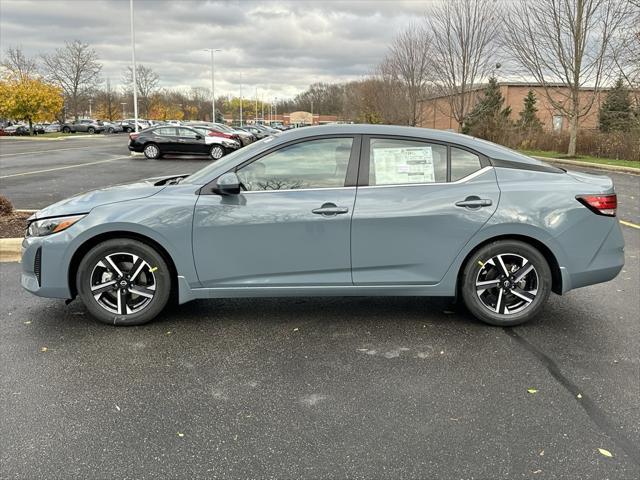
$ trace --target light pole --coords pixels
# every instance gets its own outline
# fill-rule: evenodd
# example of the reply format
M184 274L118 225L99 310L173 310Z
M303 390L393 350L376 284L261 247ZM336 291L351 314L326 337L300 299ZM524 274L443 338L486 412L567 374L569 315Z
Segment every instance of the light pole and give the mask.
M215 49L209 48L211 49L204 49L205 51L209 51L211 55L211 91L212 113L212 122L216 122L215 111L215 83L214 79L215 63L214 56L215 52L220 52L220 49Z
M134 17L133 0L130 0L130 16L131 38L132 66L133 93L135 132L138 132L138 115L137 92L137 76L136 71L135 48L135 40L134 21Z
M240 123L240 127L244 126L243 125L243 102L242 83L242 76L240 73L240 107L239 111Z
M277 116L277 97L274 97L274 113L276 123L278 121Z
M92 99L90 99L88 100L89 104L89 117L92 118Z
M121 102L122 108L122 118L124 121L125 117L125 106L128 104L125 102Z

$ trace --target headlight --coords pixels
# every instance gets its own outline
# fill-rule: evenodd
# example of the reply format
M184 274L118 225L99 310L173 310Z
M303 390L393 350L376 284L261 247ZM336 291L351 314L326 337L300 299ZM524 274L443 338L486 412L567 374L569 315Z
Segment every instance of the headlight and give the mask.
M69 216L50 218L40 220L36 220L30 223L27 229L27 237L38 237L45 236L63 231L70 227L84 217L86 215L76 215L72 216Z

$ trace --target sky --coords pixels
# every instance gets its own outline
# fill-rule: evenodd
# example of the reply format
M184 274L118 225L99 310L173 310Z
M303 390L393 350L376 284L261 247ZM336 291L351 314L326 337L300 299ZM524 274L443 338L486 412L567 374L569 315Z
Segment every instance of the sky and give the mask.
M216 55L215 70L216 95L239 95L242 82L243 96L254 98L257 87L260 99L291 98L314 82L355 80L370 74L385 54L393 37L409 23L423 18L429 2L413 0L364 0L356 1L324 0L256 1L134 0L136 48L136 60L160 74L160 86L171 88L211 87L210 55L204 48L221 49ZM94 47L103 66L102 76L114 85L121 84L123 70L131 63L129 0L0 0L0 49L19 45L28 56L50 52L63 46L66 41L79 40Z

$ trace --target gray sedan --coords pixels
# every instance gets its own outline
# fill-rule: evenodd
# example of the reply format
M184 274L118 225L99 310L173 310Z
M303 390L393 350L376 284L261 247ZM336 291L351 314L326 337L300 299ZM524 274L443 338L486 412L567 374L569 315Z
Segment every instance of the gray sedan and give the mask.
M564 171L497 145L458 134L417 128L367 125L341 125L297 129L266 138L233 153L191 175L158 178L82 194L43 209L30 217L22 261L22 286L39 296L69 299L79 296L95 319L114 325L134 325L150 321L172 300L182 303L199 298L284 296L387 295L460 297L474 316L490 324L512 327L538 315L551 292L562 295L573 289L613 279L624 266L624 244L616 213L616 193L609 177Z

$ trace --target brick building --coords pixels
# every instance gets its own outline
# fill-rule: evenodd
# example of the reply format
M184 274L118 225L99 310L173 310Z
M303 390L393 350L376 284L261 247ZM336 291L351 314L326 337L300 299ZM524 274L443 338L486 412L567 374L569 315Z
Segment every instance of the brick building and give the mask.
M265 112L264 121L265 124L274 123L281 124L286 126L293 125L301 126L304 125L320 125L334 123L338 122L338 117L335 115L320 115L320 114L301 111L296 112L282 113L269 115ZM243 119L244 123L250 124L255 122L254 116L248 116ZM229 116L224 116L225 123L231 124L234 120ZM263 119L260 118L257 120L262 123Z
M538 117L547 131L566 131L569 127L569 119L553 107L545 95L544 88L534 83L502 82L498 84L505 100L504 106L510 106L512 110L511 117L513 121L517 120L524 106L524 100L529 90L533 90L537 99ZM418 126L439 129L449 129L457 131L459 123L453 118L448 96L435 96L422 100L421 105L422 116ZM598 114L601 102L605 99L606 92L599 92L593 105L588 113L580 119L580 127L586 129L594 129L598 127ZM568 89L562 86L553 87L554 91L554 99L560 102L566 100ZM482 95L484 84L473 89L471 105L475 104ZM590 99L594 89L585 88L580 92L585 105Z

